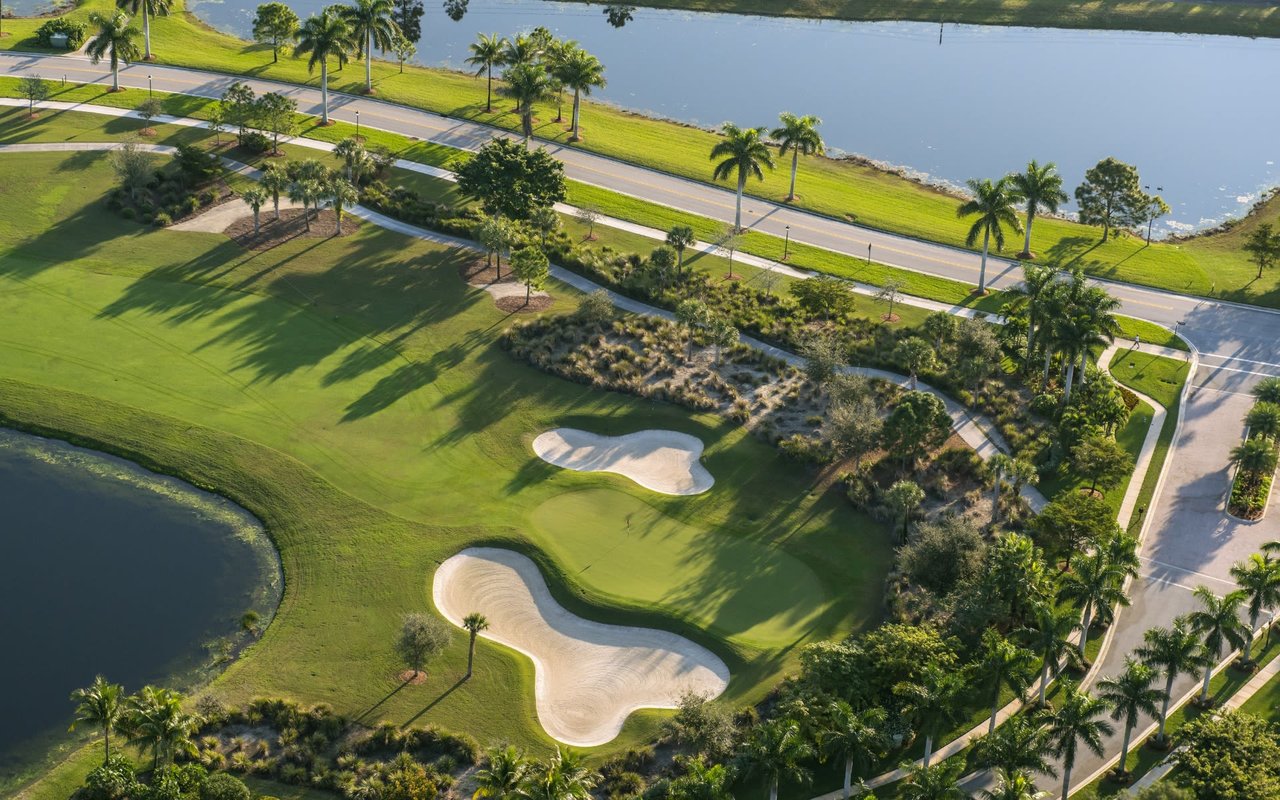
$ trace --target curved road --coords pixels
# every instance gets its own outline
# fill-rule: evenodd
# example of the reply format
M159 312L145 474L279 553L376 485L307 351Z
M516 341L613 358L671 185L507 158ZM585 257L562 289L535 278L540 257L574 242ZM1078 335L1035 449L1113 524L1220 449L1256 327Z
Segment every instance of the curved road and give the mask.
M1280 312L1191 297L1127 284L1103 282L1123 303L1123 313L1176 329L1200 351L1203 367L1199 381L1214 386L1230 384L1230 374L1280 374ZM793 240L865 259L870 244L873 260L889 265L976 284L980 258L976 253L869 229L750 197L743 203L747 227L781 237L788 225ZM555 143L547 143L549 150L564 162L569 178L728 223L732 220L734 197L728 190L658 172ZM494 136L511 134L485 125L456 119L368 98L331 92L331 113L334 118L354 123L357 110L364 125L463 149L475 149ZM156 90L218 99L236 77L152 64L136 64L121 68L121 85L146 89L150 80ZM7 52L0 54L0 75L18 76L37 73L48 79L84 83L104 83L110 80L107 64L94 65L79 55L43 55ZM248 78L256 92L276 91L296 99L301 113L319 113L320 95L318 88ZM1016 263L994 258L989 263L989 282L995 289L1015 285L1020 277Z

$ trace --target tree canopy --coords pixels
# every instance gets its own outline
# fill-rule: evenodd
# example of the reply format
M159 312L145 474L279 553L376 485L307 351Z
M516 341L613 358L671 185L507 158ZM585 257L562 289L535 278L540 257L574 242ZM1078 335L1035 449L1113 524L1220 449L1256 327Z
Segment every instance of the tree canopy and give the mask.
M528 220L537 209L551 206L565 198L566 190L563 165L542 149L528 150L521 143L500 137L488 143L456 171L459 190L465 195L478 200L488 214L514 220Z

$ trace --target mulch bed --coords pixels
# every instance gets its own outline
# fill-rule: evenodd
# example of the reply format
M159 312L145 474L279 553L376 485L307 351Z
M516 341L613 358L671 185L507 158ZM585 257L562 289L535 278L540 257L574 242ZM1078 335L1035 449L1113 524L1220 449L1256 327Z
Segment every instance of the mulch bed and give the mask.
M258 251L268 250L288 241L298 238L327 238L333 236L336 230L336 214L331 210L324 210L312 218L308 233L301 209L282 209L280 221L275 220L273 207L269 204L262 209L260 216L260 230L258 236L254 235L253 218L251 214L231 224L223 233L247 249ZM345 213L342 224L342 236L350 236L359 229L362 220Z
M473 286L482 287L498 282L507 283L515 280L509 268L504 270L500 280L496 269L493 265L488 264L486 259L482 257L459 266L459 276L467 283Z
M405 670L396 676L402 683L406 683L412 685L421 685L426 681L427 673L411 670Z
M494 301L497 308L506 313L534 313L544 311L550 308L553 303L553 298L546 296L532 296L526 304L524 296L510 297L498 298Z

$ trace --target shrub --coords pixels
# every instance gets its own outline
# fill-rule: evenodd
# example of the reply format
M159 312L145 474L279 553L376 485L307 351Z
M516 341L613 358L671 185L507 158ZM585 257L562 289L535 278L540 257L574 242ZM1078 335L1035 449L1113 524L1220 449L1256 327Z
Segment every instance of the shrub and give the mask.
M36 30L36 38L41 47L52 48L51 36L58 34L66 34L68 38L68 49L72 51L78 50L84 43L87 36L87 27L84 23L64 18L55 18L47 21Z
M200 785L199 792L199 800L250 800L251 795L249 790L243 781L227 773L216 773L208 776Z
M240 146L252 154L261 154L266 152L271 149L271 142L270 138L258 131L248 131L241 139Z
M155 215L152 221L156 227L165 227L172 224L172 217L168 213L161 211Z
M121 217L127 220L134 220L137 216L135 209L131 207L125 207L120 210Z

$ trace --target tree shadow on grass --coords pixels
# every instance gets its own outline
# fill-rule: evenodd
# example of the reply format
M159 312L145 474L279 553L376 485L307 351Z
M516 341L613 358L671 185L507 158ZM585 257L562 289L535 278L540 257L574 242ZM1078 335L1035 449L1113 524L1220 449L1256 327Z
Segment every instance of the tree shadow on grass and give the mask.
M440 703L466 682L466 676L459 678L456 682L444 691L401 725L401 729L406 729Z
M370 706L353 717L353 721L359 723L364 721L373 713L389 701L410 684L410 680L406 679L401 682L390 692L374 703Z

